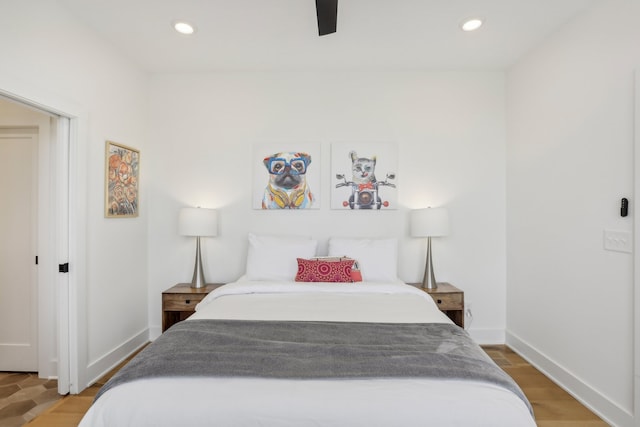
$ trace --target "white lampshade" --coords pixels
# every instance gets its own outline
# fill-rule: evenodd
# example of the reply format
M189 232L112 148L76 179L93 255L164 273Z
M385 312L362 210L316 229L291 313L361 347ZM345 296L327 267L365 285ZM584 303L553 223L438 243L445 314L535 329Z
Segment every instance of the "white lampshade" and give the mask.
M186 236L197 236L201 237L210 236L217 236L217 211L213 209L199 208L182 208L179 213L178 228L179 234Z
M411 218L410 222L411 230L411 236L416 237L431 237L446 236L449 232L449 219L448 210L445 208L426 208L411 211Z

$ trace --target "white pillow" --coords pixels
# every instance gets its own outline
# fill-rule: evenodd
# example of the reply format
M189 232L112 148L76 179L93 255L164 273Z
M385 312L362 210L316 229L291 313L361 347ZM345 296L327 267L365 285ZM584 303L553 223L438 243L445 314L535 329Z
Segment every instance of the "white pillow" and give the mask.
M362 239L330 238L328 246L328 256L346 256L357 260L362 274L363 281L384 282L397 280L397 239L393 238L383 239Z
M261 236L250 233L248 234L249 245L247 258L246 275L249 280L284 281L294 281L298 269L297 258L310 258L315 256L318 242L307 237L289 237Z

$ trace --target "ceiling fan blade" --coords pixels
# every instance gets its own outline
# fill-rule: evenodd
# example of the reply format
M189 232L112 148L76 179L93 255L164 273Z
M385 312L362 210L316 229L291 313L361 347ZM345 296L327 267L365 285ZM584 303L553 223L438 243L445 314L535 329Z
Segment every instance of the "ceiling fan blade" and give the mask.
M338 0L316 0L316 7L319 35L321 36L337 32L336 31L337 21L337 8Z

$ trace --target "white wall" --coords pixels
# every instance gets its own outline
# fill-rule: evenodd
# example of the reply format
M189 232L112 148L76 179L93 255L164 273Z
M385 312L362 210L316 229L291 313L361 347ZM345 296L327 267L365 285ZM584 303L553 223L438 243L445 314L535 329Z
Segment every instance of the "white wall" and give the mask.
M633 69L640 66L640 7L637 1L619 0L603 3L567 25L509 70L507 80L507 167L507 341L577 395L614 425L631 426L633 409L633 275L631 254L603 250L603 229L632 230L632 215L622 219L619 214L620 198L633 196L633 111L634 100Z
M78 105L87 113L81 124L83 132L76 155L81 155L71 172L78 175L77 187L83 190L77 200L81 205L73 207L80 224L86 224L86 229L79 229L80 238L86 241L86 266L79 266L70 259L71 269L87 271L85 279L78 283L80 340L77 354L80 372L80 389L123 354L111 352L134 340L147 337L147 205L145 167L147 116L147 75L139 70L72 17L58 9L54 2L42 0L25 1L1 0L0 5L0 49L1 55L0 90L5 89L2 82L9 81L28 92L39 94L39 99L52 99L61 104ZM104 155L106 138L141 149L143 165L141 183L141 217L134 219L105 219L103 214L104 176Z
M325 251L329 236L392 236L400 238L399 274L405 281L421 281L426 241L408 237L408 209L432 206L447 206L451 213L452 235L434 241L435 267L438 280L451 282L464 290L468 301L472 301L475 317L470 331L482 342L503 342L505 323L505 163L504 76L501 72L439 73L418 72L378 73L371 72L301 73L237 73L180 75L154 75L151 82L151 132L148 152L153 160L144 167L149 180L149 284L149 314L153 335L159 333L161 318L161 292L179 282L191 281L195 242L177 235L177 213L182 206L200 206L220 209L220 232L217 238L203 240L207 280L226 282L237 279L245 270L246 232L311 235L321 241L321 251ZM277 142L320 142L322 157L312 164L322 169L321 210L265 212L251 209L252 176L251 159L254 143ZM330 142L364 142L396 142L399 155L397 178L400 209L377 212L349 212L330 210Z

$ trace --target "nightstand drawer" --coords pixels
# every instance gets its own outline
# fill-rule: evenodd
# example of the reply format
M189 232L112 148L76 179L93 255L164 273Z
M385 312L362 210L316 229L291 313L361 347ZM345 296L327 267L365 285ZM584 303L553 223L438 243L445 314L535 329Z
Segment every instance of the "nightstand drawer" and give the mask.
M224 285L220 283L211 283L202 288L192 288L189 283L182 283L174 286L162 293L162 331L165 331L174 324L187 318L195 312L195 306L199 303L212 291Z
M464 292L451 284L446 282L439 282L436 289L425 289L421 283L409 283L409 285L413 286L429 294L436 304L439 310L446 314L455 324L463 328L464 328Z
M431 295L434 300L438 306L440 310L464 310L463 301L463 295L460 293L456 293L454 294L435 294Z
M195 311L195 307L202 299L205 295L171 295L169 296L165 295L163 301L163 311Z

